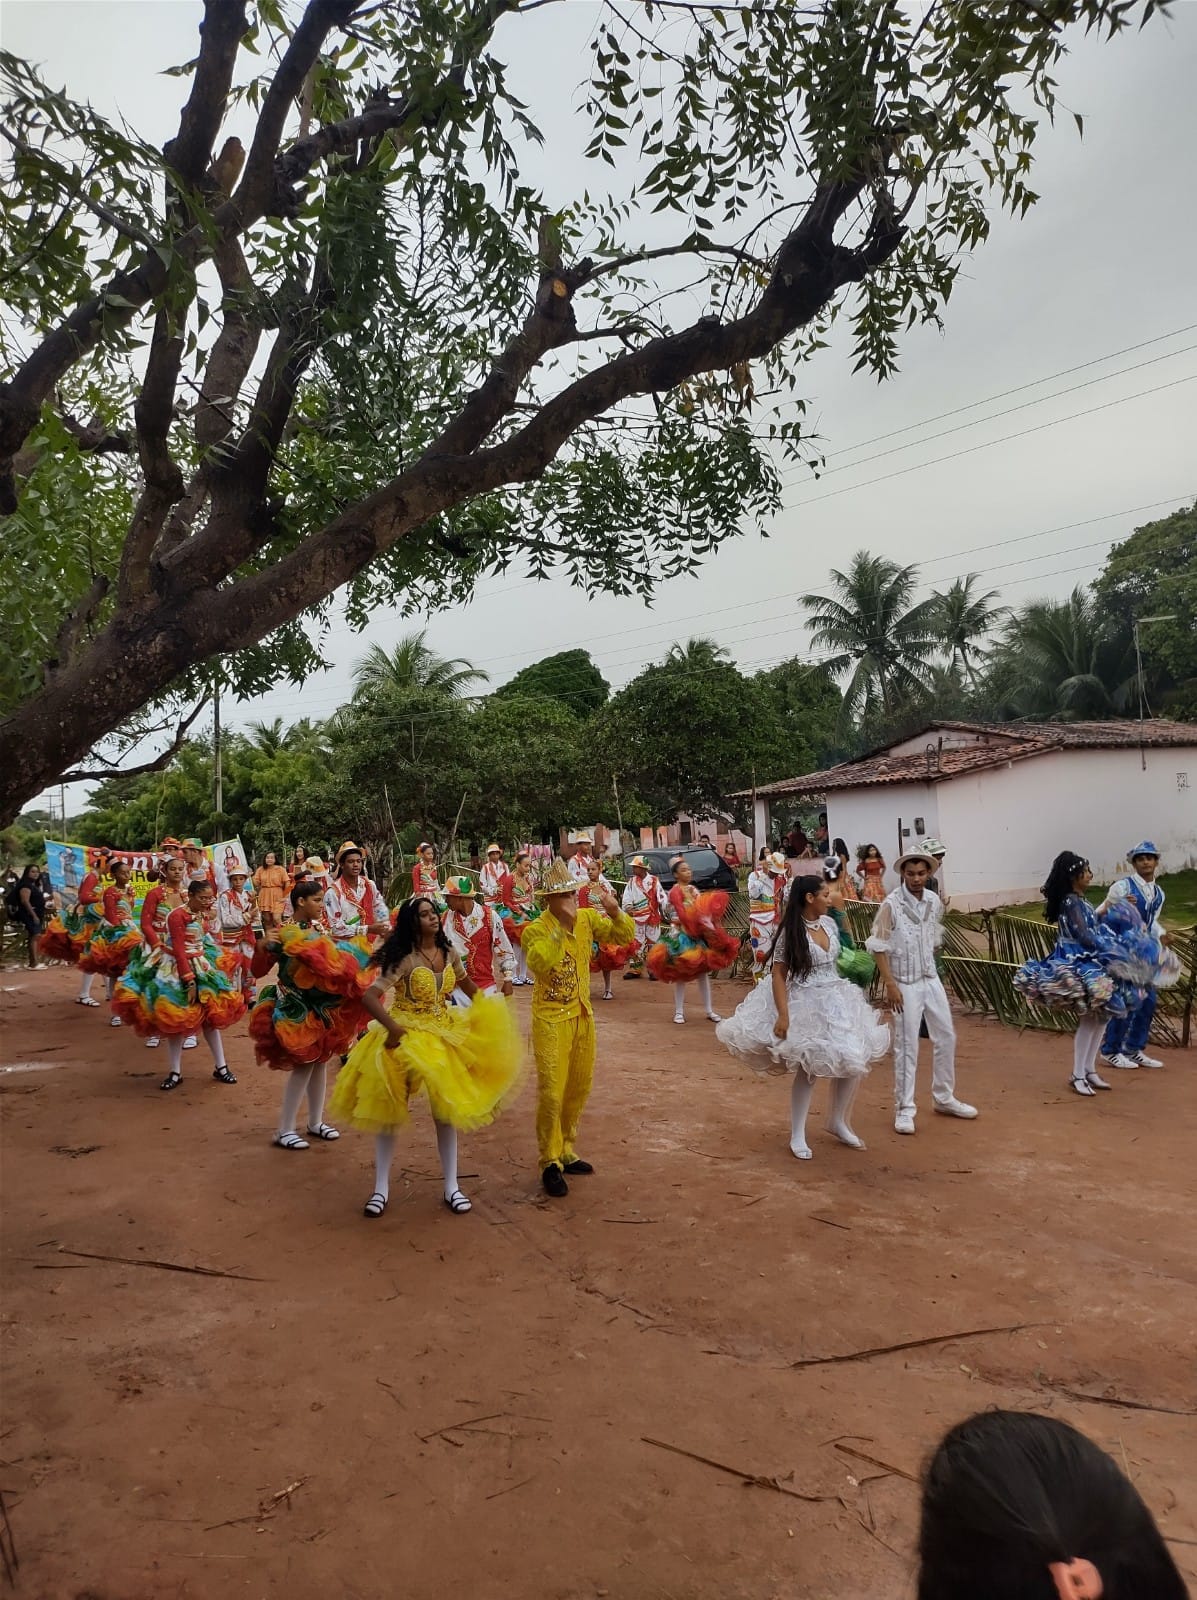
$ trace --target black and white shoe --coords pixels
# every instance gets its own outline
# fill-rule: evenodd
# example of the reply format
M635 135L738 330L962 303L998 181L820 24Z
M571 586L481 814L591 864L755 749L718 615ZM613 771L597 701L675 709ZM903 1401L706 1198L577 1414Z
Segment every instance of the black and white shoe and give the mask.
M1070 1080L1070 1086L1074 1093L1084 1097L1095 1097L1096 1091L1093 1085L1086 1079L1080 1079L1074 1078Z

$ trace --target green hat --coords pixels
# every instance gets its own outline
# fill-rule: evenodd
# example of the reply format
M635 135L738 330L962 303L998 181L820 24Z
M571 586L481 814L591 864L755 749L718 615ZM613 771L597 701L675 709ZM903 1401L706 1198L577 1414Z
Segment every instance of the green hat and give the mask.
M455 895L472 898L476 892L474 884L470 877L464 874L450 877L446 880L443 892L446 896Z

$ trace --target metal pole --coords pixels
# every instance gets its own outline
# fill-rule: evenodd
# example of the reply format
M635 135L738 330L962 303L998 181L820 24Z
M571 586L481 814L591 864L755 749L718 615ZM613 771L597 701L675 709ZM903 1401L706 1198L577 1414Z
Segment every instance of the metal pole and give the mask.
M218 677L214 681L213 703L214 707L213 724L214 766L214 809L218 817L223 814L223 792L220 709L220 681Z

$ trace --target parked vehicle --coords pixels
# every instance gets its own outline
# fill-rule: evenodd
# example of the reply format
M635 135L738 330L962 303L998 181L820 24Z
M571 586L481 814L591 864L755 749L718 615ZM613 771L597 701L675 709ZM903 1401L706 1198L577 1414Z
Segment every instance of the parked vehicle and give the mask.
M738 887L736 875L716 851L708 846L687 845L662 848L635 849L624 853L623 861L625 878L631 877L631 861L637 856L643 857L651 873L657 877L667 892L677 881L671 862L680 857L688 861L692 869L694 886L701 891L720 889L734 895Z

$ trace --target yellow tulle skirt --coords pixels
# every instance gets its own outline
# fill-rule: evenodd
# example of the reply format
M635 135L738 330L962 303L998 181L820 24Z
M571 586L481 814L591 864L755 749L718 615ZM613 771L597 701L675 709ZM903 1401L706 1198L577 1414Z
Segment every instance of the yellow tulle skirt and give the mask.
M514 1014L502 997L477 996L468 1008L446 1007L432 1014L394 1013L407 1031L396 1049L387 1049L385 1029L374 1021L358 1041L338 1074L329 1107L329 1116L368 1133L392 1133L410 1120L409 1100L423 1092L436 1119L465 1132L487 1126L513 1097L522 1076L524 1050Z

